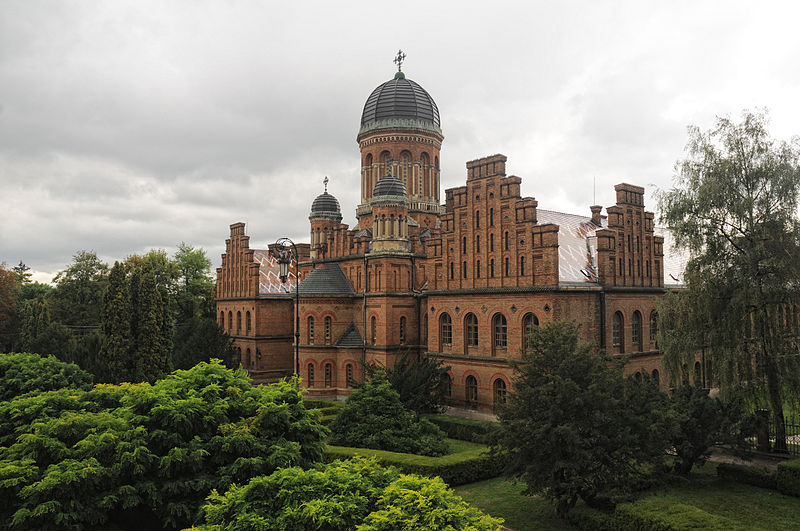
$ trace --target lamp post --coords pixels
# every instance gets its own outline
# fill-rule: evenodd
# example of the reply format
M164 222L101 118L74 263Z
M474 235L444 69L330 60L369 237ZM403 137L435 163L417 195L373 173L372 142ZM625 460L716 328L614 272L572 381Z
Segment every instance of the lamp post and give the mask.
M279 246L281 250L277 259L279 266L279 278L284 285L287 281L289 272L289 266L293 255L295 262L296 285L295 292L295 324L294 328L295 344L295 375L299 375L300 371L299 362L299 338L300 334L299 327L299 259L296 246L292 240L288 238L281 238L276 241L276 246ZM291 254L287 248L289 245L292 249Z

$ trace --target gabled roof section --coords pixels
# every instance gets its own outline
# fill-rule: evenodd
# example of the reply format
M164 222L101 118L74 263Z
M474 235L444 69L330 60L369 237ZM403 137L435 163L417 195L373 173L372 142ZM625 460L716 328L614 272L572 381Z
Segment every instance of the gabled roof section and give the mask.
M606 228L606 221L602 219L603 227L599 227L593 223L590 217L541 209L537 209L538 224L554 224L559 226L558 238L559 242L559 282L579 283L597 283L597 254L595 232L600 228Z
M263 250L255 249L253 252L253 261L259 264L259 294L263 295L272 294L284 294L294 290L296 283L296 279L295 275L296 265L294 258L292 258L289 268L289 273L286 284L281 284L279 276L279 265L274 255L268 250Z
M671 232L668 228L655 226L654 230L655 234L664 238L663 248L664 256L663 260L664 268L664 285L667 287L676 287L685 286L684 273L687 263L690 257L688 250L678 248L675 244L675 240Z
M319 265L304 279L300 283L299 290L301 295L330 294L353 294L355 293L349 281L338 265L333 263Z
M364 345L363 340L358 331L354 323L351 323L342 336L336 341L336 346L345 347L360 347Z

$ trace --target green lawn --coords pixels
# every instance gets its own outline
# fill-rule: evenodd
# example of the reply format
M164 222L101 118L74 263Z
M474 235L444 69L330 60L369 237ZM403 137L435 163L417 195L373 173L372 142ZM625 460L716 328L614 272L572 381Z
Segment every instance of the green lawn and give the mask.
M487 448L487 446L483 444L448 438L446 440L450 448L450 454L454 454L459 453L466 451L483 448Z
M551 530L569 530L573 529L568 523L556 517L551 505L545 500L539 497L531 497L522 495L523 483L515 484L506 478L495 478L489 480L456 487L454 491L472 505L493 516L505 518L505 526L517 531L536 530L546 529Z

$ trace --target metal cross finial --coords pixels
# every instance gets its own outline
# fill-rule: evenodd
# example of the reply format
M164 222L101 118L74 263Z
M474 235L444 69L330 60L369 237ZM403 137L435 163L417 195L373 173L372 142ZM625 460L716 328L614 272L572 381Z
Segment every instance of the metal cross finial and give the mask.
M326 175L323 181L325 189L324 190L326 194L327 192L327 187L329 180L327 176Z
M402 63L406 56L402 51L400 48L394 60L393 61L398 67L398 71L402 71L401 70Z

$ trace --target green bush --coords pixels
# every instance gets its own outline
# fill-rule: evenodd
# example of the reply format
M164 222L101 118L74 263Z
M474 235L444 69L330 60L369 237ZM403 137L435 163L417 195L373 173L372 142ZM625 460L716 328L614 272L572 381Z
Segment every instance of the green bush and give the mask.
M496 423L442 415L426 415L425 417L442 430L449 438L474 442L485 442L485 438Z
M0 401L5 401L31 391L47 391L65 388L88 390L92 387L93 377L75 364L62 362L52 355L46 356L29 353L0 354Z
M471 529L477 531L498 530L502 521L485 515L456 496L441 480L401 474L394 468L381 468L374 459L356 458L317 466L309 470L298 468L283 468L268 476L255 478L241 487L234 485L224 495L213 491L202 510L206 524L192 529L210 531L264 529L323 529L329 531L403 529Z
M717 475L725 479L758 487L777 490L777 483L776 472L764 468L726 463L720 463L717 468Z
M0 528L31 529L117 527L127 529L139 522L142 527L176 527L190 525L208 492L289 466L307 466L323 458L325 430L318 422L317 414L304 409L297 381L283 382L268 386L253 386L245 370L230 371L217 360L177 372L152 384L99 385L90 391L67 389L25 396L0 404Z
M711 514L697 507L686 504L664 504L656 497L648 497L632 503L621 504L617 506L613 514L614 528L620 531L675 531L689 529L728 530L736 527L736 522L728 518Z
M567 513L565 517L568 522L573 526L583 531L616 531L618 527L614 520L613 515L584 505L578 505Z
M344 402L333 401L325 400L320 400L304 398L303 401L307 409L323 409L331 407L334 408L339 409L344 406Z
M325 452L327 460L344 459L356 456L374 457L381 464L387 466L394 466L406 473L412 473L430 477L440 476L448 485L456 486L492 478L502 474L505 458L501 455L488 453L485 447L440 457L433 457L386 451L359 448L335 446L328 445Z
M363 387L351 395L331 425L330 444L394 451L402 451L433 456L446 454L448 450L444 433L429 421L418 417L412 412L405 409L397 392L393 389L386 376L382 371L377 371Z
M783 462L778 465L776 480L778 490L783 494L800 497L800 459L794 459L794 460Z

